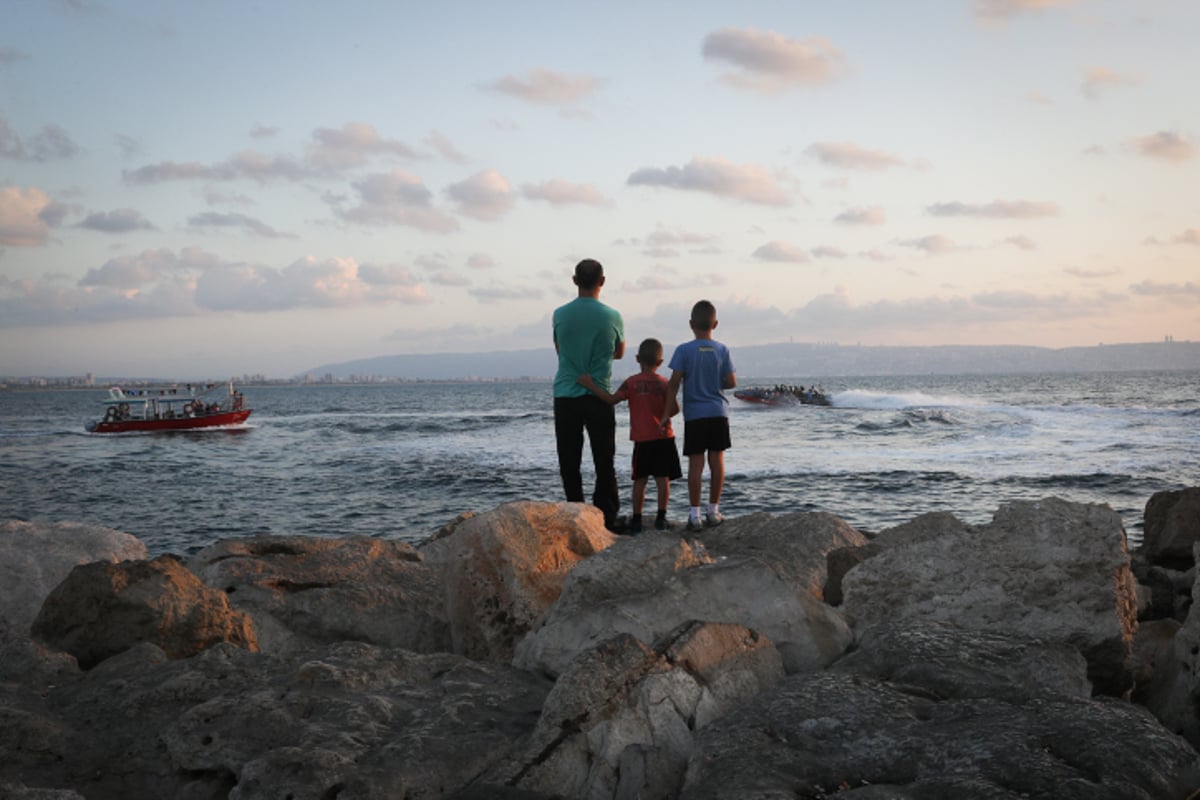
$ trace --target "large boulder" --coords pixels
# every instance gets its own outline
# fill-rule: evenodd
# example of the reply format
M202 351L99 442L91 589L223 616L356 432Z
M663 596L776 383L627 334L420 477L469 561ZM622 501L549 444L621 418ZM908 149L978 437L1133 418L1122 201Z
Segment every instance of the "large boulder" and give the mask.
M0 618L5 618L16 630L27 633L46 597L77 565L95 562L113 562L148 558L145 545L132 535L101 526L72 522L31 522L10 520L0 523Z
M1193 586L1192 611L1156 660L1150 684L1142 689L1146 707L1170 730L1184 737L1200 750L1200 661L1200 614L1197 610L1200 606L1200 577ZM1200 559L1200 542L1194 546L1195 557Z
M494 510L463 519L418 549L427 563L441 568L453 652L473 658L507 662L512 659L516 642L524 636L538 617L558 599L568 574L579 562L611 546L619 538L604 528L603 516L596 507L579 503L544 503L523 501L504 504Z
M1155 493L1146 504L1144 514L1145 526L1141 550L1151 563L1179 570L1186 570L1195 564L1193 557L1193 545L1200 542L1200 486L1176 491L1167 491Z
M990 524L978 527L947 524L945 519L933 518L931 528L921 531L921 517L900 528L897 542L885 530L874 540L880 551L849 571L843 581L845 614L857 629L888 621L918 620L949 623L960 628L1063 643L1076 647L1087 660L1089 677L1097 693L1121 695L1132 687L1130 657L1136 621L1136 585L1130 570L1124 530L1119 516L1106 505L1076 504L1051 497L1039 502L1018 502L1000 507Z
M750 700L783 677L782 659L769 641L742 626L696 622L685 624L651 647L628 635L619 635L578 656L555 683L522 758L487 778L494 783L565 797L672 797L678 792L692 749L695 732Z
M411 544L362 536L338 537L258 536L219 542L196 553L188 562L192 570L208 585L225 593L233 607L252 616L262 652L296 652L321 644L350 640L423 652L449 652L450 640L439 570L426 564Z
M759 799L793 797L918 798L1054 798L1060 800L1185 800L1200 782L1200 756L1182 739L1166 731L1145 709L1112 698L1036 697L1021 702L987 697L944 698L919 686L907 686L866 676L832 672L790 675L739 709L699 731L681 797L687 800Z
M842 535L836 527L827 529L828 539L806 539L811 566L802 567L803 556L793 551L780 560L763 558L754 553L713 557L704 547L694 547L671 533L648 533L622 542L578 565L568 578L559 599L516 647L514 665L557 675L580 653L622 633L644 642L655 642L683 623L696 620L742 625L763 634L777 646L789 671L820 669L840 655L854 637L839 613L817 598L824 582L825 551ZM730 538L747 551L753 531L745 529ZM769 514L756 518L766 540L771 538ZM722 538L705 533L719 553Z
M150 561L108 563L100 562L78 566L50 593L32 626L33 635L44 642L72 654L85 670L139 642L153 642L172 658L185 658L219 642L229 642L250 650L257 650L254 628L247 614L231 609L225 594L205 586L177 557L165 555Z
M544 679L501 665L477 663L449 654L419 654L346 641L291 655L260 654L222 643L188 659L168 660L159 647L145 642L111 658L76 679L48 689L41 724L54 733L32 743L44 748L39 764L26 752L23 765L7 754L0 762L0 781L56 789L74 789L87 798L133 800L290 797L299 800L327 798L446 797L513 753L533 729L550 686Z

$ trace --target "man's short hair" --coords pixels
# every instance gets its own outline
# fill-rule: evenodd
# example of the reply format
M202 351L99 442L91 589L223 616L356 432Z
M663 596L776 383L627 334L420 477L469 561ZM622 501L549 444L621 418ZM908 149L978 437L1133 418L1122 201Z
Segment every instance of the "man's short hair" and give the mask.
M692 325L701 330L711 330L715 321L717 316L715 307L709 300L700 300L692 308L690 320Z
M599 261L592 259L583 259L575 266L574 279L576 285L584 289L592 289L599 285L604 276L603 268Z

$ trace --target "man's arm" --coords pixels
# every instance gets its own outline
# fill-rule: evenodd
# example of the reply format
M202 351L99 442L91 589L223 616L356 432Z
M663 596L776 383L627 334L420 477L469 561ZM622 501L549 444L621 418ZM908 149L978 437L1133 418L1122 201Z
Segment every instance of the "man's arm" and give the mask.
M723 377L722 385L723 389L733 389L737 386L736 373L730 372Z
M623 398L619 396L620 388L617 394L612 394L599 387L594 381L590 374L585 373L577 377L577 383L583 386L596 396L608 403L614 405L620 402Z
M623 358L626 348L626 344L624 340L618 340L614 349L613 356L614 360L619 360Z

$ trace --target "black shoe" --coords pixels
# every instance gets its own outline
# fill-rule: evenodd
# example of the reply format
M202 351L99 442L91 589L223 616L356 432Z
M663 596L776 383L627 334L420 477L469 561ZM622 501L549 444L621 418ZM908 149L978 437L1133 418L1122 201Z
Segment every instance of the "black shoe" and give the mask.
M635 535L640 534L643 530L643 524L641 519L639 516L635 516L630 522L627 531L628 535Z
M611 532L615 534L624 534L627 532L629 525L626 517L622 515L617 517L610 522L606 523L606 528Z
M670 525L667 520L665 513L661 513L656 517L655 526L655 530L670 530Z

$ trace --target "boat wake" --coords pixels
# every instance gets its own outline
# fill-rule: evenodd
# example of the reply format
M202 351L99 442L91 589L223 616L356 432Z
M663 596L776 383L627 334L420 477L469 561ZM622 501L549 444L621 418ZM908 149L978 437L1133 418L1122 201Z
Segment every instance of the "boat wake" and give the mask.
M834 393L831 397L834 407L877 410L902 410L918 408L955 408L980 406L980 402L960 396L938 396L918 392L904 393L890 393L867 390L848 390Z

